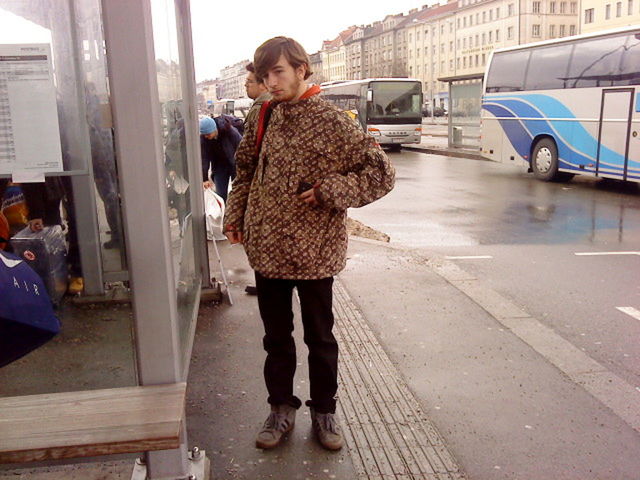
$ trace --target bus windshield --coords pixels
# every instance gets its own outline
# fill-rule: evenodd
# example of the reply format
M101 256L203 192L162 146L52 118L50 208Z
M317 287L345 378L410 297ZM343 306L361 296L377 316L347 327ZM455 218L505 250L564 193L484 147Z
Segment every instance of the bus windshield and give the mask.
M369 123L401 123L413 121L421 122L421 106L422 100L420 82L393 82L377 81L371 83L370 87L372 91L372 101L368 103L367 114Z

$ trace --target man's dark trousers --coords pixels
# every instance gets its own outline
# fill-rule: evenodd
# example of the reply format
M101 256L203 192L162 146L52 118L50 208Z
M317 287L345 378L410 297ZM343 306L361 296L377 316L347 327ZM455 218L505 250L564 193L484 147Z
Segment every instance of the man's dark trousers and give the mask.
M332 309L332 293L333 277L314 280L291 280L266 278L256 271L256 283L259 307L265 330L263 342L267 355L264 368L264 375L269 396L268 402L273 405L287 404L299 409L301 402L293 393L293 381L296 368L296 348L292 333L294 328L293 323L292 299L293 287L297 288L300 300L305 342L309 350L308 362L309 366L311 401L306 403L320 413L335 413L337 385L338 345L332 331L334 320Z

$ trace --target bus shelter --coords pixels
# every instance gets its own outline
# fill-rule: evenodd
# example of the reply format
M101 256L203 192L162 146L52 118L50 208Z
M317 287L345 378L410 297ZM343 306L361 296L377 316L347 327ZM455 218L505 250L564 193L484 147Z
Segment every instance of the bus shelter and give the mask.
M35 462L145 451L144 459L131 466L134 478L165 479L204 478L202 453L187 451L186 423L184 405L188 370L202 288L210 286L205 230L189 0L148 0L126 1L100 0L0 0L0 133L5 147L0 158L0 177L21 184L59 177L66 191L65 217L74 219L77 241L86 295L97 300L119 283L130 289L130 306L91 305L81 309L63 304L58 311L62 325L61 335L43 347L0 370L0 463L14 467Z
M449 86L448 146L460 148L480 148L482 90L483 74L464 75L438 78L438 81L447 82Z

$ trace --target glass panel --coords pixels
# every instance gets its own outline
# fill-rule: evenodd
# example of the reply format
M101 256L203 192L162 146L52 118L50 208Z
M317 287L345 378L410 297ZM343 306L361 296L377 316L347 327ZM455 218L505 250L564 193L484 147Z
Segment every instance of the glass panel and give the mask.
M616 36L607 38L599 38L575 44L575 48L572 56L568 74L569 88L593 87L598 86L604 87L613 86L620 72L623 51L627 40L627 36Z
M373 101L369 106L368 116L369 118L369 123L396 121L399 123L415 120L419 122L421 118L421 107L422 99L421 86L420 82L386 82L372 82L371 87L373 91Z
M46 2L39 0L0 0L0 44L45 43L51 49L56 100L53 108L57 110L59 133L64 170L74 176L48 176L46 182L23 184L21 188L27 204L24 212L27 220L35 220L41 212L46 229L36 236L28 228L21 234L16 234L24 225L15 224L11 246L19 256L39 273L47 290L58 303L55 314L60 321L60 333L37 347L39 332L15 318L0 318L0 341L24 341L23 356L0 368L0 395L8 396L137 385L132 334L132 312L128 305L99 304L83 305L63 296L67 284L66 270L73 275L82 275L78 260L78 248L101 240L94 238L77 238L75 226L100 219L100 231L112 230L112 238L119 237L119 204L115 168L100 8L100 0L85 0ZM92 212L90 206L79 213L78 205L93 205L92 189L74 190L85 179L90 165L96 178L98 212ZM119 250L114 249L110 267L114 271L121 270L124 264ZM113 181L106 188L98 184L107 173ZM40 118L41 106L28 113L36 121ZM112 222L107 222L107 203L112 210ZM2 296L2 302L11 300L10 296ZM66 239L62 233L61 224L67 231ZM0 365L4 351L0 346ZM16 336L18 326L23 333ZM66 242L69 250L65 257Z
M159 99L161 107L161 121L164 143L164 156L162 160L166 168L166 180L169 209L169 221L178 305L180 340L183 352L187 352L192 336L192 330L197 312L196 301L200 285L200 277L197 273L195 262L195 245L192 226L191 204L189 196L194 186L200 193L202 189L200 184L193 186L189 184L189 164L187 155L184 122L183 118L184 114L183 88L181 79L182 69L180 58L175 4L173 0L152 0L151 4Z
M615 85L640 85L640 32L628 36L627 43L624 50L620 74L619 78Z
M482 86L482 82L478 80L461 83L453 83L450 88L451 95L450 118L451 131L449 132L452 145L458 147L476 147L480 145L480 121Z
M523 87L525 74L529 57L529 51L517 51L515 52L508 52L497 54L494 56L491 64L487 81L487 93L520 91Z
M525 86L525 90L564 89L567 82L566 75L568 64L572 49L572 45L559 45L548 48L541 48L533 51L530 59Z

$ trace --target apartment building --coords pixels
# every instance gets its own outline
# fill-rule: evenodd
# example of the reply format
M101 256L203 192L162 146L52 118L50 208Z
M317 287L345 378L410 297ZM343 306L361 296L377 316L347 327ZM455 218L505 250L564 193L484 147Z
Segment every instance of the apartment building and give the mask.
M447 97L447 84L436 80L440 77L447 77L455 74L455 61L456 57L455 42L456 38L455 15L458 4L458 0L451 0L443 5L437 4L422 10L407 23L404 29L404 33L406 37L407 53L406 59L408 76L422 80L424 101L431 106L432 102L439 106L443 106Z
M363 75L363 58L364 40L365 28L362 26L357 26L350 37L345 41L346 57L346 75L345 79L360 79L365 78Z
M578 0L483 0L459 0L459 6L456 16L456 47L459 53L456 63L456 75L483 73L489 53L492 49L578 34Z
M236 63L236 64L223 68L220 73L220 98L242 98L246 97L246 91L244 86L247 76L246 66L250 61L247 59Z
M640 0L582 0L580 6L581 10L580 15L580 33L586 33L625 26L640 25Z
M321 51L317 52L309 55L310 63L310 68L313 73L308 80L311 83L320 84L326 81L324 77L323 71Z
M327 81L334 81L347 79L347 49L346 44L358 27L352 26L343 31L333 40L323 42L321 52L323 75Z

